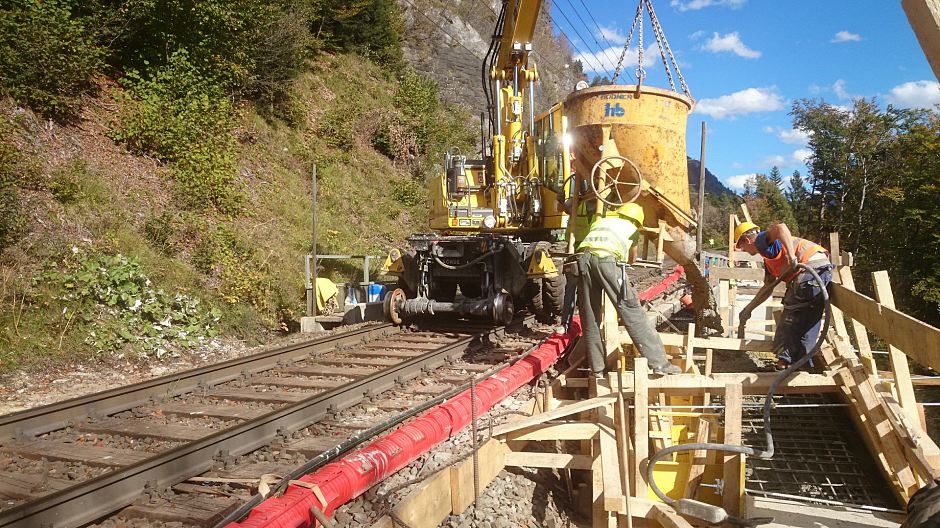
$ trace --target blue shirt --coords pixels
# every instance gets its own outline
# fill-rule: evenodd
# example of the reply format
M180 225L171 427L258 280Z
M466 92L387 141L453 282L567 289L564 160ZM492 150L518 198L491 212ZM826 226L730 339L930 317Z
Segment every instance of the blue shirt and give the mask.
M776 240L771 243L768 243L767 236L767 230L763 231L760 231L757 236L755 241L755 245L762 256L772 259L777 257L782 250L782 244L780 240Z

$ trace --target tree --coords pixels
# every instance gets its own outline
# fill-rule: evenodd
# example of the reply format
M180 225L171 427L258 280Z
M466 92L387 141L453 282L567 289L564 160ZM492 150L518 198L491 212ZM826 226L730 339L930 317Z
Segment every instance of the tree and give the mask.
M784 223L795 231L798 227L792 210L780 187L768 176L761 174L757 174L746 181L744 199L748 207L752 219L755 223L764 228L775 223ZM776 175L779 179L779 169Z
M805 181L799 171L795 170L790 178L788 187L785 196L790 205L792 211L798 225L808 225L808 218L806 217L808 193L805 185Z
M767 178L776 186L781 189L783 188L783 182L781 174L779 169L777 166L773 166Z

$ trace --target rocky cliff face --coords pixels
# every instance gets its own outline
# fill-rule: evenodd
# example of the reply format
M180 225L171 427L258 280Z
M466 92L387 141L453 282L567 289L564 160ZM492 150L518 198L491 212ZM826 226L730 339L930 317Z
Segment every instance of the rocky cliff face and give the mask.
M416 70L430 76L439 82L444 100L464 106L476 115L486 111L486 102L482 87L482 63L488 49L501 5L501 0L399 0L405 21L404 48L406 58ZM533 41L534 52L530 57L537 65L541 79L536 88L536 114L563 99L573 88L580 70L579 65L573 64L571 50L556 37L547 13L551 5L545 1Z

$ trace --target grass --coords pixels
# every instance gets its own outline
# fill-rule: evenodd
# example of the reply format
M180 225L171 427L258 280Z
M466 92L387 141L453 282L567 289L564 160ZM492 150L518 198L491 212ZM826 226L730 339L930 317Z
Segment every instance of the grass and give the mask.
M15 249L0 256L0 375L19 369L49 368L76 358L85 359L95 356L84 341L94 325L69 321L68 307L55 300L57 293L30 284L44 264L53 266L67 258L74 244L108 254L120 253L138 259L155 286L170 292L182 292L222 309L221 334L254 344L264 342L272 331L285 331L304 309L303 259L311 244L310 177L314 163L318 174L318 253L383 255L412 233L426 230L427 213L423 202L408 207L395 200L392 189L412 182L410 174L370 146L377 116L393 107L397 83L383 68L352 55L324 56L294 83L299 119L292 125L263 115L246 106L240 110L238 180L245 186L244 212L235 216L183 210L172 198L170 170L164 165L123 152L102 154L94 149L78 149L74 158L63 161L55 157L56 144L45 144L24 125L18 129L26 142L40 146L30 150L54 188L33 192L37 204L29 235ZM231 270L231 260L213 263L208 272L193 263L197 250L222 229L234 234L234 245L248 250L236 258L237 269ZM352 131L350 148L336 148L318 132L321 123L331 110L339 125ZM226 280L243 280L260 290L264 303L226 302ZM358 264L324 262L324 275L338 281L360 278ZM94 141L110 141L103 131ZM121 353L135 354L130 346Z

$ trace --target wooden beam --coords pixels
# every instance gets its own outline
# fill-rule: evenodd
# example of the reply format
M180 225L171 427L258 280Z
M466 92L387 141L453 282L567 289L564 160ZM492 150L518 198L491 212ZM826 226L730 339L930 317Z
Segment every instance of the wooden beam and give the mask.
M691 463L688 477L686 480L683 493L684 498L695 499L698 487L701 482L702 475L704 474L707 458L707 454L706 450L694 450L690 459ZM694 443L707 443L709 440L710 428L710 423L707 419L699 418L692 423L694 423L695 432Z
M852 318L851 321L853 331L861 360L866 369L877 383L878 378L878 371L873 357L867 330L860 322ZM837 274L840 279L840 283L848 289L856 290L851 266L843 266L837 269Z
M569 469L590 470L593 462L590 456L584 455L579 455L548 453L542 453L520 452L511 451L505 454L505 465L513 467L525 467L559 469Z
M450 467L450 508L454 514L459 515L475 501L474 491L473 459L469 458ZM478 456L479 479L481 490L494 480L504 467L504 461L506 454L509 450L507 446L495 439L491 439L479 448Z
M890 365L894 376L896 390L899 404L911 424L916 424L920 422L916 399L913 388L907 356L890 343L888 347ZM887 271L877 271L872 273L873 282L877 301L887 308L895 309L894 299Z
M435 528L452 512L451 497L451 473L450 468L445 468L417 485L394 509L396 516L412 528Z
M714 279L721 280L742 280L763 281L765 274L764 270L759 268L736 268L712 267L709 273Z
M723 507L731 516L740 516L744 506L744 458L742 454L726 452L724 458L723 476L724 482ZM735 383L726 385L724 397L725 409L724 444L741 445L742 441L741 423L742 419L742 385Z
M493 436L499 436L517 430L566 417L571 415L613 403L617 397L611 395L606 395L585 400L566 404L546 412L527 418L498 426L493 431Z
M646 497L648 492L648 483L646 477L646 466L648 462L649 448L649 424L648 415L649 395L648 386L649 382L647 358L635 358L634 367L634 411L633 415L634 421L633 427L634 435L634 456L633 465L635 472L634 478L635 486L632 494L637 497Z
M596 420L599 430L599 441L602 471L604 511L617 511L620 507L619 497L623 496L622 480L620 475L621 467L616 439L614 413L613 405L616 400L609 405L602 406L595 408ZM610 395L611 390L607 380L598 379L596 385L596 396ZM616 499L612 501L608 499Z
M647 382L647 390L686 393L702 389L724 389L726 385L732 383L742 385L745 394L765 394L779 374L772 372L760 373L714 373L711 377L695 374L679 374L652 379ZM778 387L777 393L811 393L838 392L838 384L831 373L827 374L817 374L806 372L796 372L784 383ZM624 392L629 393L636 390L628 375L624 380ZM615 374L608 374L612 379Z
M675 511L661 503L657 503L651 507L648 514L648 518L657 522L664 528L692 528L692 525L682 517L678 515Z
M581 422L559 423L548 422L527 427L508 433L506 439L508 441L561 441L570 440L574 441L583 440L590 440L597 437L598 430L597 424Z
M935 370L940 370L940 330L899 311L881 304L870 298L839 284L832 284L832 301L850 317L857 320L871 331L918 362Z

